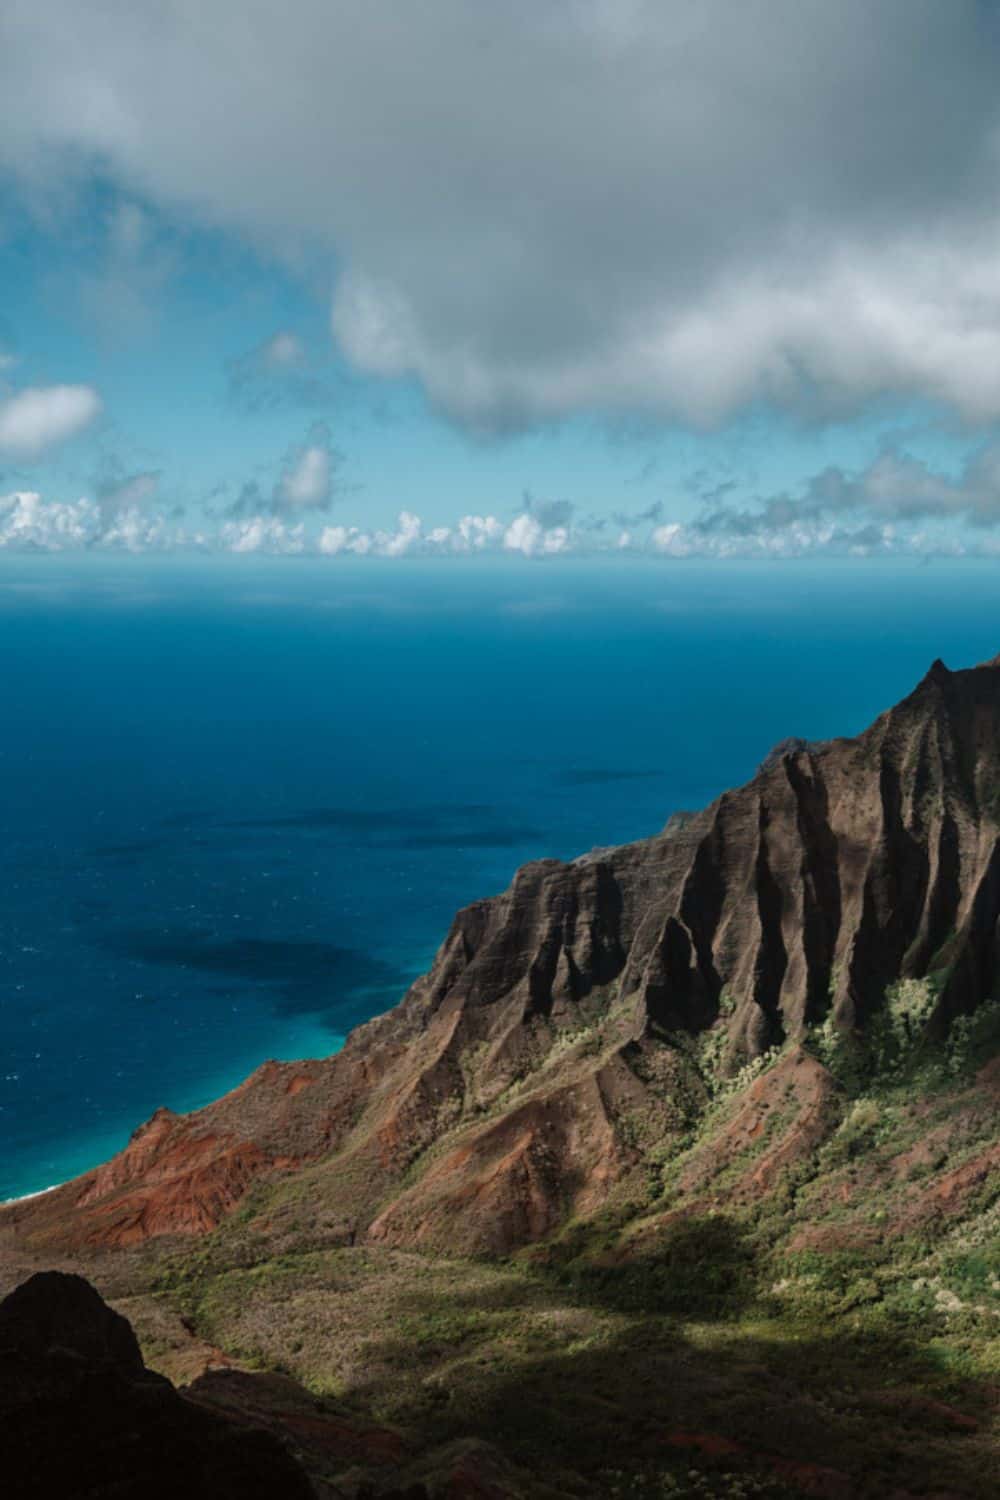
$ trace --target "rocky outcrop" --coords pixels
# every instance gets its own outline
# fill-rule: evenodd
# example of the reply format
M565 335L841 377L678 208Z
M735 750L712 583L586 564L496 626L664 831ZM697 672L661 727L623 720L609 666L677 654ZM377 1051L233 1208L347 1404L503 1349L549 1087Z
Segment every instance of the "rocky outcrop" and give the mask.
M165 1379L146 1370L130 1323L109 1308L90 1284L80 1277L51 1272L34 1275L0 1303L0 1418L3 1492L22 1500L156 1500L187 1496L194 1500L309 1500L315 1493L304 1472L280 1441L269 1433L238 1426L183 1399Z
M497 1253L548 1233L569 1215L591 1214L635 1171L649 1147L678 1130L705 1094L704 1059L728 1074L779 1045L797 1057L788 1098L799 1101L760 1169L759 1188L822 1131L829 1081L795 1049L817 1022L863 1032L884 1007L887 987L900 978L929 978L935 1003L926 1025L936 1034L995 992L1000 960L1000 665L999 661L955 674L936 661L914 692L855 739L783 742L745 787L725 793L704 811L676 816L657 837L564 862L543 859L522 868L506 892L460 911L430 970L392 1012L358 1029L335 1058L289 1065L267 1064L224 1100L185 1118L160 1111L112 1163L55 1192L0 1213L0 1229L33 1246L130 1245L159 1234L199 1232L220 1222L255 1182L307 1171L318 1222L346 1237Z

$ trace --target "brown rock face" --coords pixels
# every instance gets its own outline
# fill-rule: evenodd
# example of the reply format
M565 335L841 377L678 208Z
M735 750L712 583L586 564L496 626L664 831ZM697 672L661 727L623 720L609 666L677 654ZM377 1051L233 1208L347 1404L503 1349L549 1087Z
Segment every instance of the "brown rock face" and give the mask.
M709 1037L722 1067L731 1069L789 1042L787 1091L800 1106L759 1165L760 1186L821 1135L830 1079L795 1046L811 1025L832 1016L841 1027L863 1030L884 1004L886 987L900 978L935 976L932 1034L995 993L1000 959L1000 661L953 674L937 661L913 693L856 739L780 745L750 782L698 813L678 816L656 837L563 862L547 859L523 867L507 892L459 912L433 966L395 1010L354 1032L339 1055L319 1062L264 1066L234 1093L190 1117L158 1113L115 1161L54 1193L3 1211L0 1224L30 1245L130 1244L155 1234L201 1231L221 1221L253 1181L295 1168L303 1169L345 1236L495 1253L545 1235L569 1214L589 1214L698 1100L701 1083L680 1038Z

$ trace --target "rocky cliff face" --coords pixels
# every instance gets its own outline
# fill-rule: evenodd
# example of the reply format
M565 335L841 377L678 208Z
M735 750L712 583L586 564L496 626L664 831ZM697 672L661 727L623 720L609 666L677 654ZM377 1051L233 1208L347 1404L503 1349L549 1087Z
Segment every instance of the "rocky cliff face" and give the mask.
M828 1020L848 1034L872 1027L897 979L928 979L934 1006L920 1021L934 1036L995 993L1000 959L1000 659L954 674L937 661L914 692L857 738L779 746L749 783L697 813L676 816L657 837L564 862L546 859L521 868L508 891L460 911L431 969L392 1012L358 1029L335 1058L290 1065L267 1064L231 1095L190 1117L159 1111L114 1161L55 1192L0 1213L0 1227L27 1245L129 1245L159 1234L199 1232L219 1223L254 1183L294 1173L298 1198L311 1193L318 1229L332 1237L499 1252L546 1235L569 1216L591 1214L641 1163L648 1151L682 1129L707 1096L707 1067L729 1074L778 1046L786 1050L759 1088L799 1106L782 1112L771 1152L781 1162L820 1130L834 1084L802 1044L813 1027Z

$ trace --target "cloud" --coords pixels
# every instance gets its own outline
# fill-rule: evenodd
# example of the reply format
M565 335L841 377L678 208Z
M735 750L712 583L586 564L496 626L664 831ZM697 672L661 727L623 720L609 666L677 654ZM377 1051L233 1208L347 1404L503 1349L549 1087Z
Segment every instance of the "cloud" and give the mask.
M781 499L750 510L668 521L638 539L631 532L597 533L585 526L545 528L526 510L505 525L493 516L463 516L451 524L428 527L417 513L402 510L394 528L369 530L352 524L311 526L305 521L268 512L221 518L209 528L186 527L176 514L153 511L137 503L110 511L97 499L85 497L75 501L49 501L33 490L0 496L0 548L34 550L208 551L281 556L355 557L394 560L408 557L469 559L486 554L535 560L626 552L670 559L800 558L810 556L1000 556L1000 533L975 524L956 536L950 513L934 511L914 519L890 519L859 506L835 506L831 512Z
M161 475L159 471L140 471L127 474L122 472L120 464L116 460L109 467L107 472L97 482L95 488L102 515L106 522L126 511L144 511L150 508L159 495Z
M546 529L569 526L576 508L572 502L566 499L550 501L541 501L532 496L530 492L524 492L524 508Z
M46 503L38 492L17 492L0 497L0 544L7 547L40 548L47 550L60 550L64 547L77 547L88 544L94 532L97 519L96 507L86 500L65 504Z
M936 555L944 551L964 553L966 549L949 538L900 534L891 526L869 522L850 527L812 520L801 520L781 528L745 528L735 532L707 530L695 525L674 521L656 529L650 539L652 550L665 557L677 559L704 558L719 560L760 557L794 559L811 555L860 556L902 554Z
M402 557L413 551L434 550L451 534L447 528L435 530L425 537L421 518L412 512L404 511L399 514L396 531L378 530L371 534L354 526L329 526L322 529L316 547L321 554L331 556L347 553L363 556L371 555L389 558Z
M333 500L335 471L342 461L342 456L332 445L329 427L324 423L317 423L311 430L305 443L292 451L275 488L273 496L273 509L277 512L327 509Z
M78 267L61 289L64 296L68 290L72 300L72 313L81 313L105 344L116 344L150 334L157 321L161 296L179 267L179 252L157 217L131 196L115 200L101 216L102 238L94 265Z
M278 494L283 505L292 508L323 508L328 504L330 496L330 456L327 449L320 445L310 445L303 448L294 461L283 474L278 487Z
M746 538L774 537L847 516L890 525L923 521L944 521L986 530L1000 523L1000 444L990 442L969 453L956 475L946 475L922 460L888 447L870 464L855 474L833 465L811 478L797 497L783 493L761 498L754 507L719 506L706 508L684 531L687 536Z
M323 421L312 425L303 442L292 446L286 453L279 473L269 494L258 480L249 480L243 484L236 498L223 511L224 518L235 521L250 519L266 514L285 517L326 511L338 494L349 488L340 484L337 477L345 456L333 445L330 427ZM229 487L225 483L212 492L214 496L225 495Z
M568 550L569 542L569 531L564 525L546 529L531 512L521 512L506 529L503 540L505 550L519 552L528 557L539 555L551 555Z
M258 350L258 360L265 368L276 369L294 368L305 362L305 348L298 336L286 330L279 330L261 345Z
M375 542L376 550L382 555L389 557L400 557L418 546L422 539L422 525L421 518L413 513L405 510L399 514L397 530L392 533L377 532Z
M458 552L474 552L483 550L499 540L503 535L504 529L501 522L492 515L467 514L460 518L449 540L453 549Z
M146 514L134 507L122 508L109 516L99 501L86 497L70 502L46 501L38 491L19 491L0 497L0 547L13 550L72 551L97 547L135 552L175 549L181 547L204 544L205 538L195 533L187 533L161 514Z
M285 554L298 554L305 550L305 538L303 525L289 526L278 517L257 515L244 520L236 520L225 522L220 529L218 541L223 548L237 554L261 552Z
M615 512L612 518L618 526L627 529L631 529L646 524L659 522L663 518L664 506L662 501L655 501L640 511L631 513Z
M79 434L94 422L102 410L101 398L93 387L86 385L58 385L46 387L25 387L0 402L0 451L20 460L38 459L49 449Z
M520 0L488 11L460 0L437 0L391 10L350 0L299 0L293 21L266 0L214 0L211 27L187 0L143 6L40 0L5 17L0 84L6 107L0 162L32 185L97 163L112 181L172 214L240 234L297 265L320 249L339 269L330 318L338 345L362 372L415 379L454 420L491 432L592 408L710 425L753 403L770 403L806 417L840 414L885 395L942 402L973 422L1000 418L1000 214L995 163L1000 126L1000 11L990 2L924 0L752 0L566 1L543 9Z
M226 370L229 399L237 406L251 414L288 408L315 408L331 405L334 392L312 371L309 353L302 339L289 329L279 329L267 339L227 363Z

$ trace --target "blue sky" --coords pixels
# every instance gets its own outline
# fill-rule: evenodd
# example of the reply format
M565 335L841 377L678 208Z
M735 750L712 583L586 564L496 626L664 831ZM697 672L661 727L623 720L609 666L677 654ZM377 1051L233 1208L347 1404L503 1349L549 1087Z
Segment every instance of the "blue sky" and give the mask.
M432 0L413 5L216 0L209 12L187 0L12 0L0 21L0 543L5 549L312 553L386 558L493 551L551 561L568 553L634 552L662 557L956 555L1000 552L1000 25L992 2L910 0L746 3L565 0L545 9Z

